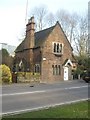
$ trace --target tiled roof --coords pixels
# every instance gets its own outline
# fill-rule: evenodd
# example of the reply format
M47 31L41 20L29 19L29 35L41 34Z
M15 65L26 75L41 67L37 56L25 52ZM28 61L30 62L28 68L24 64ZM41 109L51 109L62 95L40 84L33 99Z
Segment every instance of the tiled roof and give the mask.
M55 26L52 26L52 27L45 29L41 31L35 33L35 48L38 47L42 46L43 43L51 32ZM16 52L23 51L24 49L24 45L26 37L17 48L15 51Z
M35 33L35 47L41 46L48 36L51 32L53 30L54 26L52 27L51 27L47 29L40 31Z
M25 39L20 43L22 44L18 44L20 45L16 48L15 52L20 52L21 50L21 53L24 49L24 47Z

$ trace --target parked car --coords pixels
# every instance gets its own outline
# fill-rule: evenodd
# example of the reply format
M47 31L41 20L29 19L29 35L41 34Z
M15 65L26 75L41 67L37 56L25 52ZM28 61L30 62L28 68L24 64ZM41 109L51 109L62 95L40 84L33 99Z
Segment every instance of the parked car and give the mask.
M90 72L85 72L83 76L83 80L88 83L90 82Z

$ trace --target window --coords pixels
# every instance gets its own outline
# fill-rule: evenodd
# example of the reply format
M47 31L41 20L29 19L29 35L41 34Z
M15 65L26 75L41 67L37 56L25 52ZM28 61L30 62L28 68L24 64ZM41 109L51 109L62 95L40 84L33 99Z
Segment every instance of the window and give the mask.
M61 66L59 65L52 65L53 73L53 75L61 75Z
M56 43L54 43L54 52L56 52Z
M35 73L40 73L40 64L35 64L35 71L34 69Z
M63 44L56 42L57 43L53 43L53 53L56 54L61 55L63 52Z

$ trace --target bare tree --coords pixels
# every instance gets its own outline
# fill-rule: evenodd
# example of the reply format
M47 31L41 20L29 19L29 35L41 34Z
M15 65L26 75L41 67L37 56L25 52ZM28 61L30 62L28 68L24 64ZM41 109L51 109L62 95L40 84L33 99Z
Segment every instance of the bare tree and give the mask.
M43 6L36 7L32 10L32 14L35 16L36 28L38 30L42 30L44 28L45 24L44 20L46 16L47 12L47 7L45 5L41 5Z
M56 16L62 27L66 35L70 42L71 44L73 37L73 33L75 26L76 28L77 22L77 14L76 13L70 14L68 11L64 10L59 10L58 12L57 10Z
M74 52L75 53L79 54L81 57L81 55L85 55L86 53L87 46L87 42L88 34L87 35L88 31L87 32L88 28L87 23L88 18L87 20L87 14L86 16L82 16L75 14L77 13L70 14L68 11L64 10L60 10L58 11L57 11L56 15L58 20L59 20L63 29L65 33L73 48Z
M69 35L70 43L74 42L73 41L73 37L74 31L77 26L78 22L77 20L78 16L76 13L74 13L70 15L69 21L70 27L70 31Z
M48 26L48 27L53 25L56 22L54 21L59 21L68 39L70 43L73 48L75 55L76 53L79 54L81 57L81 55L86 53L86 42L88 37L87 32L87 17L85 16L81 17L80 15L77 15L77 13L72 13L72 14L65 10L59 10L55 13L57 14L55 15L47 10L47 7L43 5L42 5L38 7L35 7L32 11L32 15L36 16L35 17L36 29L36 31L41 30L47 26Z
M46 17L46 22L48 26L52 26L56 21L54 14L50 12L50 14L49 12L47 16Z
M68 38L68 33L69 23L68 25L69 20L69 16L70 16L68 12L64 10L58 10L56 14L57 19L60 23L64 31Z
M87 46L88 32L88 22L87 15L85 16L81 16L78 21L78 25L75 32L74 37L75 46L77 53L78 51L79 56L81 56L86 55L87 51Z

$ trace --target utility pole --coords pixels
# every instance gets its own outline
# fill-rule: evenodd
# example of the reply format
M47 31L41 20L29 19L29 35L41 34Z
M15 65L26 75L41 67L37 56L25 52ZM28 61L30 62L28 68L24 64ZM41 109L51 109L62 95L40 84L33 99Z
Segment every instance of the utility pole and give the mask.
M25 24L27 24L27 20L28 12L28 0L26 2L26 11L25 20Z

